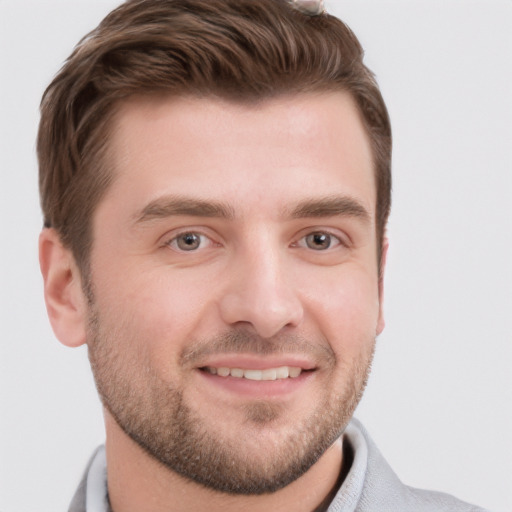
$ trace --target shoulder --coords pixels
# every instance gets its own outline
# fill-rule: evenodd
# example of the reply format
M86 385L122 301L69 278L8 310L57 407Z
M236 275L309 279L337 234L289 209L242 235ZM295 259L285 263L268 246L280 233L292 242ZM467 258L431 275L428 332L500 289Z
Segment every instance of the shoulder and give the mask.
M354 419L349 424L344 434L343 441L351 446L353 453L353 463L348 475L331 506L329 512L482 512L486 510L462 501L454 497L444 493L413 488L403 484L383 457L366 430L360 422Z
M75 493L69 508L67 512L86 512L88 508L100 512L110 512L110 507L108 502L107 483L106 463L105 446L100 446L95 450L88 463L80 483Z

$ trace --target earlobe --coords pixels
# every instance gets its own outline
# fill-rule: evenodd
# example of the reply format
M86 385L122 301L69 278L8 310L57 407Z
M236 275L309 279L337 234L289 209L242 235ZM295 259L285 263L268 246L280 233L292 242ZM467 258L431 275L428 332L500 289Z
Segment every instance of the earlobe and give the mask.
M387 258L387 254L389 246L389 240L386 238L384 238L382 246L380 265L380 269L378 283L379 316L378 317L376 334L379 335L381 334L385 326L385 322L383 309L384 291L384 276Z
M44 294L46 306L51 325L56 336L63 344L72 347L76 347L85 343L86 309L86 300L82 289L81 276L71 251L63 246L59 236L55 230L50 228L44 228L39 237L39 261L44 283Z

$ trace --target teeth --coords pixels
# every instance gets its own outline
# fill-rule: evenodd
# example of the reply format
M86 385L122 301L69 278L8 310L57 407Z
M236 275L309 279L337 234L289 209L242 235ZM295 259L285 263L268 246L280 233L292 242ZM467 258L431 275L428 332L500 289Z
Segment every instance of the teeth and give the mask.
M244 370L243 373L244 378L251 380L262 380L263 372L260 370Z
M295 367L290 367L289 370L289 377L294 378L298 377L301 373L301 368Z
M240 378L244 377L244 372L242 369L234 368L230 370L230 375L234 377Z
M263 370L261 373L261 380L276 380L277 378L277 369L266 369L268 370Z
M288 378L289 376L289 371L288 367L281 367L276 369L276 377L280 379Z
M294 367L282 366L284 367L272 368L260 370L220 367L219 368L211 367L206 367L206 369L209 373L223 377L227 377L229 376L237 378L244 378L250 380L260 381L264 380L265 381L290 378L297 378L302 373L302 369L299 367Z

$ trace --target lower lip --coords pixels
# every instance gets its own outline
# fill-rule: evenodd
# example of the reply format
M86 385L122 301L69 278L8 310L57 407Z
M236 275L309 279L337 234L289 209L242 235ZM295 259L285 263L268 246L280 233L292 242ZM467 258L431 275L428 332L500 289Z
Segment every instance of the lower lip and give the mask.
M223 377L215 375L203 370L198 370L199 374L207 381L209 385L219 387L229 392L247 397L258 398L263 398L278 397L287 395L297 391L313 378L315 371L308 371L302 372L297 378L291 378L261 381L247 379L228 376L229 377Z

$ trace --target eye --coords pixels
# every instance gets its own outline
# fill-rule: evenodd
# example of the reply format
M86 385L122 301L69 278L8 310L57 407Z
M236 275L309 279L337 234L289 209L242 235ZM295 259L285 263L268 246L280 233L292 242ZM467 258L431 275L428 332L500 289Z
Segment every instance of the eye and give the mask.
M180 251L184 251L188 252L197 250L206 246L211 242L209 238L199 233L193 232L185 232L179 234L169 241L167 245L176 250Z
M308 234L299 241L299 245L314 250L319 251L323 251L332 248L341 244L341 242L339 238L331 234L324 232L319 231Z

